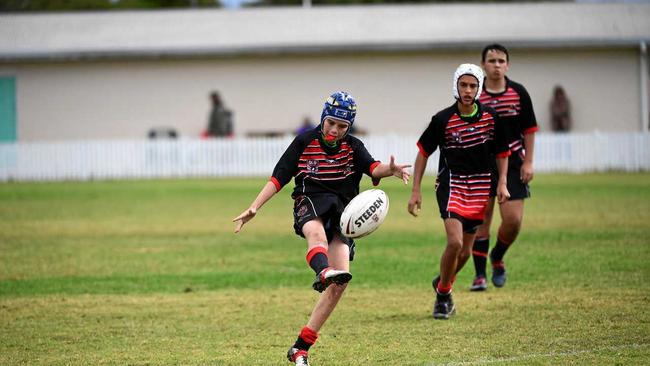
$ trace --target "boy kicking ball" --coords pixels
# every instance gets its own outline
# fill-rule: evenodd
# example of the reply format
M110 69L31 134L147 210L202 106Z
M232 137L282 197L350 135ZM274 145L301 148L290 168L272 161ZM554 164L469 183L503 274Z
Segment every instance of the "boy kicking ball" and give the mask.
M316 274L312 287L321 294L306 324L300 332L296 341L289 349L287 359L296 365L307 366L310 347L317 341L319 331L333 311L352 277L349 264L354 255L354 241L341 235L339 224L340 217L345 207L359 192L359 184L363 174L368 174L376 185L381 178L392 175L403 180L407 185L410 175L407 170L410 165L396 164L392 155L388 164L374 160L361 141L348 133L355 120L357 109L356 101L347 92L336 92L326 99L322 113L319 126L296 137L277 163L269 180L249 207L233 220L236 224L235 233L240 232L244 224L253 219L260 208L294 178L295 185L291 196L294 200L294 232L307 240L306 261Z

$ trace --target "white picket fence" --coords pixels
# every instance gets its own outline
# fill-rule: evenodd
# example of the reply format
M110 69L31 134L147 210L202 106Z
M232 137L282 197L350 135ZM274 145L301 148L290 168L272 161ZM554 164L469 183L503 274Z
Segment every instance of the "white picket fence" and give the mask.
M136 179L184 177L214 177L269 176L275 164L293 138L288 136L277 138L247 138L200 140L132 141L92 141L37 143L20 143L0 144L0 181L38 181ZM535 157L535 168L537 172L583 172L617 170L622 171L650 171L650 133L614 133L558 134L538 133L536 138ZM417 152L416 143L418 136L383 135L362 137L374 158L384 161L393 153L399 162L412 164ZM437 153L429 159L429 174L436 173Z

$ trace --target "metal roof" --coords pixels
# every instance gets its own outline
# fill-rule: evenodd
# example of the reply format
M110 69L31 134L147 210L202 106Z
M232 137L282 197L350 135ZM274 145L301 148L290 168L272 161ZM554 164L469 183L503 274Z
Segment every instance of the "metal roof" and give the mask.
M415 50L445 48L472 48L494 41L506 43L510 47L594 47L631 46L650 41L650 4L534 3L466 4L387 5L257 8L231 10L223 9L206 10L120 11L64 13L8 14L0 15L0 60L7 62L23 60L213 56L270 53L350 52L369 50Z

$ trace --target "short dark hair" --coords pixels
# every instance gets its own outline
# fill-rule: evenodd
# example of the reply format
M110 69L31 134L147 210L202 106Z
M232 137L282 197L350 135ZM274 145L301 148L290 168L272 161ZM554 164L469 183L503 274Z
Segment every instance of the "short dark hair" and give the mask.
M485 47L482 52L482 62L485 62L487 52L492 50L493 51L498 51L503 52L506 56L506 61L509 62L509 55L508 51L506 47L500 44L496 43L492 44L490 44Z

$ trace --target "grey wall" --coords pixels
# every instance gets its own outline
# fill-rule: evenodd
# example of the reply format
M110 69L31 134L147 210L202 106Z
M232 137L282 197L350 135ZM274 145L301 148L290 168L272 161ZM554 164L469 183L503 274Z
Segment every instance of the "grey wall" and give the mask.
M359 104L358 126L374 134L389 133L416 134L423 130L433 113L451 104L451 75L458 64L466 62L480 63L480 48L470 52L448 51L382 54L234 57L207 59L89 62L24 63L0 65L0 74L15 75L17 84L18 141L38 141L117 138L136 139L144 138L149 128L156 126L175 127L183 137L197 137L206 124L210 107L208 95L213 88L220 91L226 104L235 112L235 130L238 137L253 131L292 131L306 114L317 120L324 99L332 91L343 89L353 93ZM574 118L574 131L639 131L639 55L635 49L577 50L568 49L551 51L512 50L510 76L527 87L531 95L542 130L549 130L548 104L553 86L558 83L564 86L572 102Z

